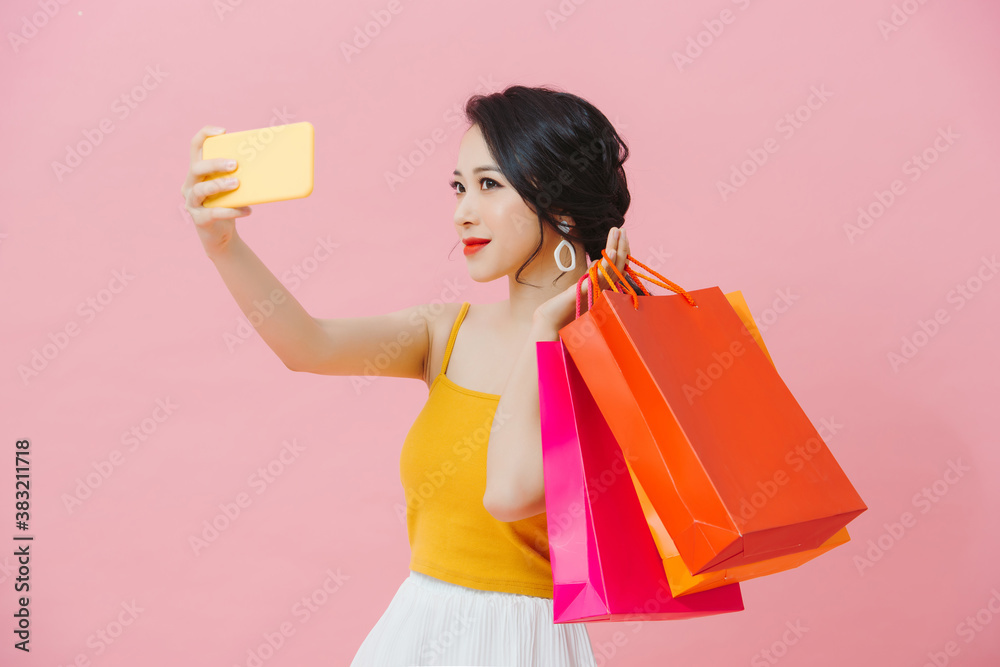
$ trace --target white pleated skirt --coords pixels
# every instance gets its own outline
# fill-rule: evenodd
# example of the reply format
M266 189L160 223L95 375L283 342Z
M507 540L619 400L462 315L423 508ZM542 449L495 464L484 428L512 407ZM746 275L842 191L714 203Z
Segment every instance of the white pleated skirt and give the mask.
M454 584L411 570L399 587L387 608L364 640L351 663L351 667L470 666L511 667L597 667L585 623L553 623L553 599L493 591L484 591Z

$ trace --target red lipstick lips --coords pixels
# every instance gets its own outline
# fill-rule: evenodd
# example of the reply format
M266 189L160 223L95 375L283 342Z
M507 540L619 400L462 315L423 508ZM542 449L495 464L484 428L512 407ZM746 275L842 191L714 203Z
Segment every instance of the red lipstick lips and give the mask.
M467 256L472 255L488 244L490 240L481 238L471 237L462 240L465 245L463 252Z

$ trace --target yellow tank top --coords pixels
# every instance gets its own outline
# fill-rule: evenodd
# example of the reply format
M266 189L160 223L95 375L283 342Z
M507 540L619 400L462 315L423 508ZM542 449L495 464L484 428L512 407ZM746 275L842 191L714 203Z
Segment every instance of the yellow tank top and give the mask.
M427 401L407 434L401 451L400 474L406 501L407 532L411 550L410 569L453 583L471 588L553 598L553 589L545 513L513 522L503 522L494 518L483 505L486 482L487 446L493 418L500 396L464 388L452 382L445 374L459 327L469 307L464 301L449 336L440 373L432 380Z

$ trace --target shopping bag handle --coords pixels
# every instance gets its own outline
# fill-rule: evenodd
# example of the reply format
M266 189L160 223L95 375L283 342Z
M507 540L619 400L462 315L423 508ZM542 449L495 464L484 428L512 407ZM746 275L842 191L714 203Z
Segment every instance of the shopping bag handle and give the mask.
M693 306L697 305L688 292L646 265L638 261L632 255L627 255L624 269L626 274L634 279L634 283L642 291L643 295L652 296L641 282L640 277L645 278L651 282L681 294ZM581 296L580 290L583 280L590 278L592 288L588 290L588 311L593 307L593 294L599 283L598 270L603 275L613 290L619 293L623 293L609 275L601 262L596 260L589 268L587 272L581 276L577 283L576 318L580 318ZM634 308L638 308L638 296L630 283L608 256L606 249L602 249L601 254L623 283L622 287L631 295ZM650 276L636 272L628 265L629 261L633 262L656 276L659 280Z

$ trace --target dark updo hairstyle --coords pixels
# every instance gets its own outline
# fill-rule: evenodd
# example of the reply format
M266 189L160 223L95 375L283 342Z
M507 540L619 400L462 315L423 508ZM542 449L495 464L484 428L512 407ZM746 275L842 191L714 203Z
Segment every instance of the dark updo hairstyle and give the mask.
M578 96L549 88L513 85L500 92L473 96L466 103L465 114L470 126L478 125L489 150L504 176L539 219L539 233L547 223L555 233L572 242L581 241L589 261L600 258L612 227L621 227L631 199L623 166L629 155L628 147L605 115L590 103ZM563 232L557 225L559 214L573 218L569 233ZM534 252L515 274L517 282L522 271L537 255L542 245L541 239Z

